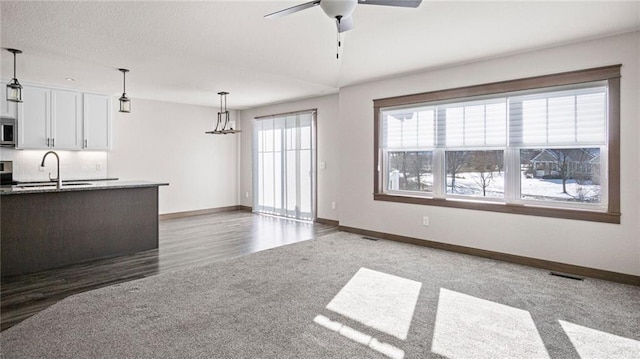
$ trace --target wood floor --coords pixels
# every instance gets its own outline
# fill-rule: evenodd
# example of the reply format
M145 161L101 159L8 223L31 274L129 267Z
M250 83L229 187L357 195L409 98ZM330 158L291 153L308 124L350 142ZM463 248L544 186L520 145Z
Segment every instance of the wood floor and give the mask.
M0 287L1 306L0 313L2 331L71 295L110 285L213 262L317 237L337 231L335 227L254 214L246 211L233 211L193 217L160 221L159 236L159 249L125 256L94 261L39 273L3 278Z

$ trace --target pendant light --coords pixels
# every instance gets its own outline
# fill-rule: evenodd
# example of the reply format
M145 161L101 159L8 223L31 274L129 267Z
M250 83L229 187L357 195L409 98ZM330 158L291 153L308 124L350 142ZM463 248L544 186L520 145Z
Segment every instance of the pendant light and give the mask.
M237 133L242 131L233 129L232 125L230 121L230 115L226 105L226 96L230 93L222 91L217 94L220 96L220 106L221 112L218 112L217 117L217 122L213 131L207 131L206 134L232 134Z
M121 68L122 69L117 69L123 73L123 93L121 97L119 99L120 107L119 112L126 113L130 113L131 111L131 103L129 98L127 97L126 92L126 74L130 70Z
M22 87L18 80L16 76L16 54L22 53L22 50L12 49L6 49L13 54L14 60L14 75L11 81L6 85L7 89L6 98L7 101L16 102L22 102Z

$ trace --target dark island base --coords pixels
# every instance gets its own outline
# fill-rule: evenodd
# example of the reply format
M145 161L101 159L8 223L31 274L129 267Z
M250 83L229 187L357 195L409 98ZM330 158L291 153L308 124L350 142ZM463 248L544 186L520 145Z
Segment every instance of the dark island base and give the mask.
M158 186L152 187L107 189L84 191L34 193L6 196L0 198L1 221L1 277L37 272L89 260L133 253L158 248Z

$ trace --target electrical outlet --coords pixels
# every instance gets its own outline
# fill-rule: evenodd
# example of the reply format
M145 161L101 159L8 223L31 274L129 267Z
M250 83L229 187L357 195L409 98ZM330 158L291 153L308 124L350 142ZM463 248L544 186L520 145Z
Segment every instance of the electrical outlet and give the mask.
M427 216L423 216L423 226L429 226L429 217Z
M249 192L245 192L245 198L249 198Z
M335 210L336 208L336 202L331 202L331 209Z
M96 163L96 171L100 171L102 168L102 167L101 163Z
M319 168L322 169L326 169L326 162L324 161L320 161L319 164Z

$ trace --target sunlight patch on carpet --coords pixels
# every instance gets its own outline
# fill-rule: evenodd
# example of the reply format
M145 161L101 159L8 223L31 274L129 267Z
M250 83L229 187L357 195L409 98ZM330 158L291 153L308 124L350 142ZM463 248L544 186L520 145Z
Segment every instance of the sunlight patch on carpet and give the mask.
M341 323L330 319L322 315L319 315L314 318L314 322L328 329L338 333L356 342L369 347L390 358L395 359L403 359L405 354L403 350L387 343L381 342L375 338Z
M604 358L611 359L640 358L640 341L635 340L619 336L579 325L561 320L558 321L569 338L571 342L581 358Z
M422 284L422 283L408 279L360 267L358 271L331 301L326 308L369 327L406 341Z
M441 288L440 292L432 345L433 352L452 359L469 358L532 358L541 359L550 357L528 311L516 308L457 292Z

